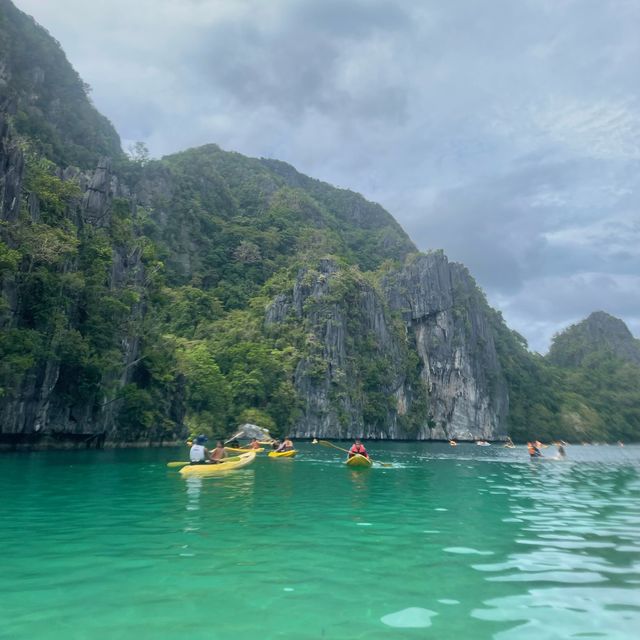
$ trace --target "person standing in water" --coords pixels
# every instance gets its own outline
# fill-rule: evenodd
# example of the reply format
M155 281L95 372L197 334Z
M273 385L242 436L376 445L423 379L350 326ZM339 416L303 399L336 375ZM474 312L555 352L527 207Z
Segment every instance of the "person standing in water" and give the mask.
M361 455L366 458L370 457L369 456L364 446L361 442L360 439L356 438L354 443L350 449L348 453L348 457L351 458L357 454Z

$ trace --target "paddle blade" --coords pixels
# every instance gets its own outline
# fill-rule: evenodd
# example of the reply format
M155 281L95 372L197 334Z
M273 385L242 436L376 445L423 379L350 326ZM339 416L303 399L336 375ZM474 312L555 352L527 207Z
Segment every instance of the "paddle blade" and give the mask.
M319 443L320 445L333 448L344 452L349 453L349 450L338 446L328 441L322 440L320 440Z

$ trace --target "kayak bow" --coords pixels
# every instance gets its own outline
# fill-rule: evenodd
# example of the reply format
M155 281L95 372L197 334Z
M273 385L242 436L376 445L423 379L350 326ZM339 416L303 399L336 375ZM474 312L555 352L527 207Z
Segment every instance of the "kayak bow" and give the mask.
M281 452L274 451L268 452L268 456L272 458L287 457L294 457L298 451L294 450L290 450Z
M346 465L352 467L367 468L372 466L372 461L368 458L360 454L356 454L346 460Z

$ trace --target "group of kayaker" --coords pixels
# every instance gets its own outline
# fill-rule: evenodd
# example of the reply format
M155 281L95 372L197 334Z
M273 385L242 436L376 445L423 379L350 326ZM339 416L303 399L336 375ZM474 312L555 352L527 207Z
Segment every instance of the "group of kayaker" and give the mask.
M531 459L540 457L544 457L541 451L542 448L548 446L543 444L538 440L527 442L527 448ZM556 443L557 449L557 456L552 459L556 459L563 460L566 456L566 452L564 446L565 443L561 441Z
M227 453L224 443L218 439L215 449L210 450L205 447L208 439L203 433L191 441L191 445L189 457L191 465L198 464L217 464L227 457ZM287 436L283 441L275 440L272 445L276 452L283 452L292 451L294 447L292 440ZM247 448L257 450L261 448L261 443L253 437Z
M205 435L199 435L193 442L190 451L190 464L216 464L221 462L227 455L224 444L220 439L214 449L208 450L205 446L208 439ZM293 440L286 436L282 441L276 439L272 444L273 449L279 453L294 450ZM360 439L356 438L348 453L349 459L357 455L370 458ZM544 446L539 440L527 442L528 452L531 458L544 457L540 449ZM564 443L560 442L556 444L558 449L556 459L564 459L566 455ZM248 446L249 449L260 449L260 442L254 437ZM515 447L510 438L506 446ZM457 442L451 439L450 443L453 447Z
M199 435L192 444L189 455L191 464L219 464L226 456L226 451L223 442L218 440L215 449L209 450L204 446L209 439L204 435Z

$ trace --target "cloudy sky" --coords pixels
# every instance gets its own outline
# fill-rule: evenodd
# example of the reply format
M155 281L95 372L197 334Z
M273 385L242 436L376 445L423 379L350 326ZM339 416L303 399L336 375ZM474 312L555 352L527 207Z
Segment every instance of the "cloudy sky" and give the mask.
M227 150L288 161L303 173L359 192L384 206L401 223L420 249L442 248L450 259L466 263L494 306L501 309L510 326L526 336L532 349L545 353L553 333L599 309L624 319L635 336L640 336L640 6L638 0L126 0L15 0L18 7L35 17L61 43L73 65L92 87L95 105L112 120L127 147L136 140L145 141L153 157L214 141Z

